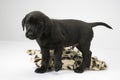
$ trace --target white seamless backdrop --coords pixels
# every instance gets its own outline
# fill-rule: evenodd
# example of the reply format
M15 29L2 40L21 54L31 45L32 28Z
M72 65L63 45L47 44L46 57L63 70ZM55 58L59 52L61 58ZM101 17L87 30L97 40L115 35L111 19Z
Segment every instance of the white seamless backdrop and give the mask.
M22 77L18 79L30 79L28 80L38 79L47 80L65 79L67 80L70 79L74 80L82 79L86 80L91 79L98 80L102 79L103 80L107 80L120 79L118 74L120 74L120 57L119 59L120 53L120 4L120 0L0 0L0 55L1 53L0 60L0 75L3 75L0 79L3 80L7 79L12 80L17 79L17 78L18 77ZM110 25L114 29L112 30L108 29L102 26L95 27L93 30L94 30L94 37L91 45L91 49L94 55L101 59L105 60L108 63L109 67L107 71L105 72L93 72L93 73L88 71L81 75L76 75L75 73L71 72L61 72L57 74L54 71L52 74L48 73L43 75L43 76L38 74L38 75L33 72L32 66L28 63L26 66L27 61L23 61L28 57L27 55L23 55L25 52L25 50L30 48L39 49L39 47L35 41L31 41L25 37L25 31L24 33L21 24L21 22L24 16L28 13L35 10L40 11L41 11L51 18L60 19L77 19L82 20L88 22L95 22L99 21L101 22L105 22ZM12 61L13 60L13 66L9 67L11 66L5 67L3 66L7 59L5 57ZM18 74L15 74L16 77L10 77L11 75L13 76L14 74L8 74L7 71L8 71L12 72L12 70L11 70L12 68L14 72ZM16 61L14 61L13 58L17 59L20 63L21 57L23 62L19 64L18 65ZM15 65L16 64L18 69L19 66L20 71L16 69ZM70 78L67 77L72 76L73 78L74 79ZM8 69L9 70L4 71L7 67ZM24 76L22 76L23 71L24 72ZM60 74L65 74L65 76L64 76ZM46 76L47 74L48 78L44 76ZM8 77L4 77L7 75ZM26 73L30 72L29 73L29 74ZM34 78L32 76L33 74ZM24 68L23 66L24 63Z

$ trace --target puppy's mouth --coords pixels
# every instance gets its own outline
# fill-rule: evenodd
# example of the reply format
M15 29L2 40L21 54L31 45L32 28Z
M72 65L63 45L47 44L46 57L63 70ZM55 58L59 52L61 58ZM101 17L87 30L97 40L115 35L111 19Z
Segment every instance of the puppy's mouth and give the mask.
M31 40L37 39L36 38L36 37L27 37Z
M25 36L31 40L33 40L37 38L36 36Z

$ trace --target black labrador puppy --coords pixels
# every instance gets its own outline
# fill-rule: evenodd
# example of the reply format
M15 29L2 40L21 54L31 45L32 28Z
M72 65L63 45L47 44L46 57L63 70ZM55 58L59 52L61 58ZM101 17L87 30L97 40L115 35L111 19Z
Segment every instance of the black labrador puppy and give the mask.
M76 46L82 53L83 57L83 61L80 67L76 68L74 71L74 72L81 73L85 70L85 68L89 67L91 58L91 54L90 47L91 41L93 37L93 32L92 27L99 25L102 25L107 27L108 28L112 29L108 24L101 22L89 23L78 20L69 19L65 20L50 19L50 18L41 12L37 11L33 11L26 15L22 21L22 23L23 31L25 27L26 29L26 37L32 40L36 40L40 47L42 52L42 64L41 68L38 68L34 71L38 73L43 73L47 71L49 60L50 54L49 54L50 49L53 49L54 51L54 59L55 71L59 71L61 68L62 67L61 56L63 48L68 46L72 46L76 45Z

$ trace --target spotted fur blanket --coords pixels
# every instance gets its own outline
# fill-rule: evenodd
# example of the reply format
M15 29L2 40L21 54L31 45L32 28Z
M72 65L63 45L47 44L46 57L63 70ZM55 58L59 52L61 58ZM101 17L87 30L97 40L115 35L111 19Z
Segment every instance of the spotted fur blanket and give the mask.
M81 65L82 59L82 53L78 50L76 48L68 47L64 49L62 55L62 69L64 70L68 69L69 70L73 70ZM103 61L99 60L95 57L91 57L91 63L89 68L87 69L94 70L105 70L107 68L107 64ZM41 67L41 62L42 58L41 51L39 50L34 50L31 49L27 50L27 52L30 56L31 54L31 61L34 62L37 67ZM53 58L54 51L52 50L50 50L50 59L49 64L48 71L50 71L54 69Z

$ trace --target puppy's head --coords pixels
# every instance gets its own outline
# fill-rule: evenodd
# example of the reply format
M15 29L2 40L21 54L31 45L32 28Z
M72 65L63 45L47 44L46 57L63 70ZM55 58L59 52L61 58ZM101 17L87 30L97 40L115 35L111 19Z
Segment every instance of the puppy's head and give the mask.
M36 39L40 37L42 37L40 36L44 33L47 26L47 25L49 18L47 16L42 13L38 11L34 11L29 13L23 18L22 23L23 31L26 27L26 34L25 34L27 38L28 38L32 40Z

